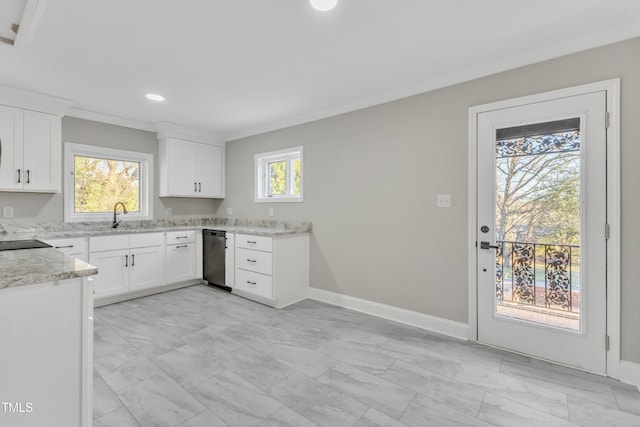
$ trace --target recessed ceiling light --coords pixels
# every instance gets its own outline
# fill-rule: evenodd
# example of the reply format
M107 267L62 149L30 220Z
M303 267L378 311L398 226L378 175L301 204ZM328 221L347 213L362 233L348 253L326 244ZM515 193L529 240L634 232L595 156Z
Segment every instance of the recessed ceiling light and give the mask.
M310 0L310 3L313 8L319 11L328 11L334 8L337 4L337 0Z
M157 94L151 93L149 93L145 95L147 99L158 102L162 102L165 100L164 96Z

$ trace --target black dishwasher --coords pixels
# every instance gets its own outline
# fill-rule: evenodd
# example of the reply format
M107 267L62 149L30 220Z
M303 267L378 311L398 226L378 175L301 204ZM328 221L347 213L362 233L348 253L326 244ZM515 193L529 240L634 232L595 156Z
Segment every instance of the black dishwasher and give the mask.
M228 290L232 290L225 285L225 265L226 243L226 231L212 230L205 229L203 232L203 279L207 281L209 285L213 285Z

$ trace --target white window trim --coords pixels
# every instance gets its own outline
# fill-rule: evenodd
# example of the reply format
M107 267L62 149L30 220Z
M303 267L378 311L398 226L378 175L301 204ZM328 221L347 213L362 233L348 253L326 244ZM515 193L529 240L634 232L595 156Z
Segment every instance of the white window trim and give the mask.
M295 203L304 202L304 170L303 147L299 146L280 150L256 154L254 158L255 188L255 203ZM267 182L265 165L270 161L288 158L299 155L300 159L301 182L300 195L295 197L287 196L268 197L266 194ZM289 188L291 178L290 173L287 179Z
M130 220L149 220L153 219L153 158L153 154L114 149L110 148L65 142L64 171L64 222L95 221L113 221L113 213L74 213L74 156L78 155L82 156L122 160L140 163L140 212L131 212L124 216L121 211L117 212L119 219Z

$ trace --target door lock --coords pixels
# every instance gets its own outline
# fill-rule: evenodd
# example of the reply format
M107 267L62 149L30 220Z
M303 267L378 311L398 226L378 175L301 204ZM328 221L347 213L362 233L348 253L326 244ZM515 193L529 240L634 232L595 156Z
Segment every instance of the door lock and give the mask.
M496 245L491 245L490 242L481 241L481 249L499 249L500 247Z

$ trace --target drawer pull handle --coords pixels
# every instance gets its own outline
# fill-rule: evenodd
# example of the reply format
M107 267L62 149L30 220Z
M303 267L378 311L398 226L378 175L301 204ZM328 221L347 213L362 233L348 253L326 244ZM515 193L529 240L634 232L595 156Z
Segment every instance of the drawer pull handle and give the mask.
M65 246L56 246L53 248L57 249L72 248L75 246L73 245L67 245Z
M176 246L176 249L184 248L188 248L188 245L180 245Z
M248 262L255 263L257 262L257 260L247 259L246 261Z
M257 283L258 282L247 281L247 284L252 285L256 285Z
M176 236L178 237L174 237L177 239L188 239L188 236Z
M247 241L247 244L257 244L257 241Z

